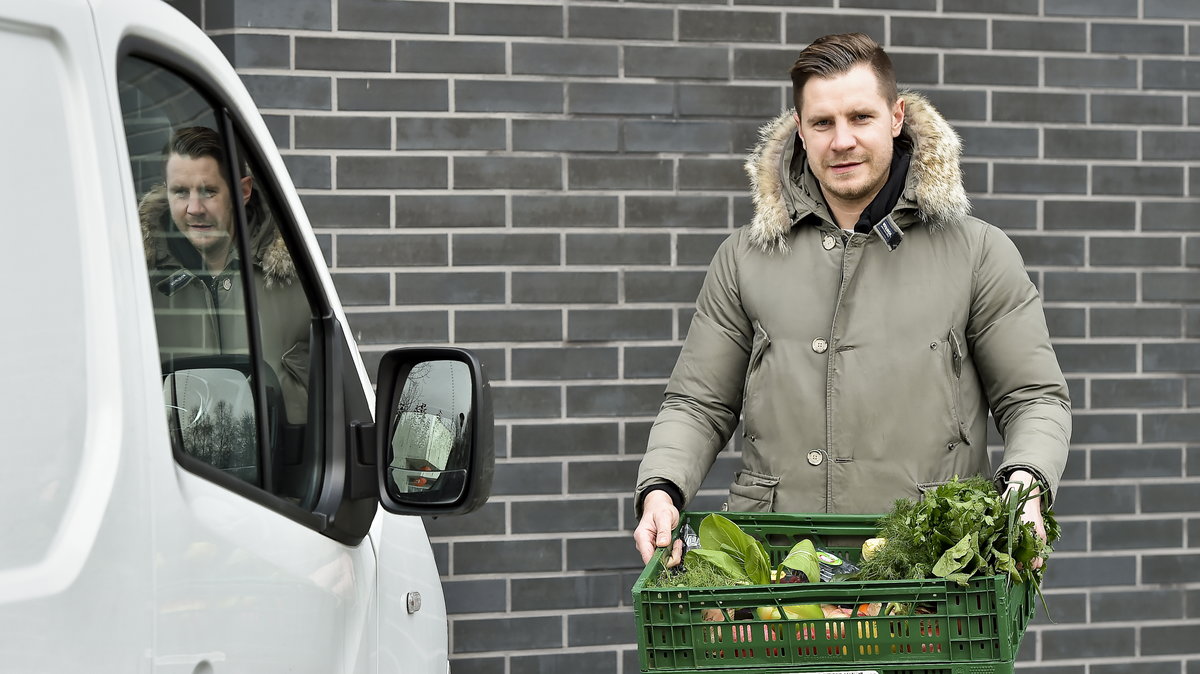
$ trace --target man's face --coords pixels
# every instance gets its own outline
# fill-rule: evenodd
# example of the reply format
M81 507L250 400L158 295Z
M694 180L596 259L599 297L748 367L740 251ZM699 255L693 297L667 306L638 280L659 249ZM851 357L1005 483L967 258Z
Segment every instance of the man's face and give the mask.
M233 196L215 158L209 156L195 157L171 154L166 164L166 180L171 217L176 227L210 264L218 263L222 268L231 248L234 229ZM243 179L243 199L249 199L249 179Z
M904 107L902 99L890 104L881 93L877 78L869 66L864 64L832 78L811 78L802 89L802 104L798 114L798 128L806 150L808 163L821 185L827 200L841 202L830 206L864 209L886 182L893 153L893 139L899 135L904 120Z

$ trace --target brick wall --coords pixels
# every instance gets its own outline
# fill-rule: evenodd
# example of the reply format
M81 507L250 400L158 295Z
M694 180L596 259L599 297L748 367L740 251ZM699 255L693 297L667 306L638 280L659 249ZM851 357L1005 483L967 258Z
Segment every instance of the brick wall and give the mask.
M475 348L488 363L495 384L498 460L494 497L478 514L427 522L445 579L455 674L638 671L629 590L640 566L629 539L634 524L629 494L649 427L687 325L706 264L719 242L751 213L740 163L760 124L787 106L786 70L798 49L815 36L834 31L863 30L886 44L904 84L927 93L965 138L965 176L978 215L1004 228L1016 241L1038 285L1076 406L1074 444L1058 504L1065 534L1044 586L1056 624L1039 617L1022 644L1020 668L1061 674L1200 674L1200 363L1200 0L847 0L646 2L408 2L393 0L178 0L175 4L205 27L234 63L266 116L310 212L369 367L388 347L450 341ZM738 458L730 452L720 460L697 507L717 507Z

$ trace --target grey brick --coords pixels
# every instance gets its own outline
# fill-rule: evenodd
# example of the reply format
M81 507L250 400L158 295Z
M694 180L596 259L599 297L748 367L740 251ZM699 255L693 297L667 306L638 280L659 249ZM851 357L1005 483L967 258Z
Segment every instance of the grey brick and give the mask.
M792 44L806 44L823 35L850 32L863 32L882 44L886 43L886 34L884 17L858 14L853 15L842 13L823 14L809 13L787 13L785 17L785 30L786 42ZM789 81L786 73L792 63L788 63L781 79L785 82ZM798 50L792 57L793 62L798 54Z
M1131 59L1121 58L1062 58L1046 58L1044 64L1045 86L1117 88L1135 88L1137 84L1137 62Z
M1194 442L1196 438L1200 436L1200 414L1189 412L1178 413L1146 414L1143 418L1143 441L1148 442ZM1189 503L1195 504L1195 488L1193 484L1189 492L1192 496ZM1148 485L1143 492L1144 500L1149 498L1150 488ZM1155 511L1144 504L1143 511ZM1153 489L1163 489L1163 485L1157 485Z
M1030 14L1038 14L1038 0L944 0L944 12L971 12L992 13L996 12Z
M1062 529L1062 537L1055 542L1054 549L1059 552L1073 551L1080 552L1088 550L1088 540L1087 523L1082 521L1068 521L1059 523Z
M568 112L579 114L666 115L672 114L675 109L675 89L669 84L645 84L573 82L568 84L569 108Z
M634 309L605 309L569 310L567 339L574 342L585 341L635 340L663 340L672 338L673 324L673 317L669 309ZM571 392L568 390L568 404L571 400Z
M935 9L935 0L842 0L840 6L847 8L884 9L899 9L908 11L919 10L931 11Z
M1118 131L1087 128L1046 128L1044 132L1045 157L1050 158L1117 159L1137 159L1137 133L1133 131Z
M535 189L558 190L562 188L562 176L561 159L557 157L490 156L480 157L459 156L454 158L454 183L456 188L465 189Z
M680 9L679 14L679 40L684 41L729 42L743 43L752 42L779 42L781 35L780 17L778 13Z
M1200 19L1200 8L1189 0L1145 0L1145 18L1167 18L1190 19Z
M1037 225L1037 202L1033 200L979 197L972 197L971 202L973 216L998 226L1007 231L1018 229L1034 229Z
M1158 548L1181 547L1183 540L1183 528L1181 520L1140 520L1100 521L1091 523L1092 531L1093 550L1103 551L1108 550L1137 550ZM1125 619L1132 619L1127 614Z
M1133 238L1095 237L1091 239L1089 261L1094 265L1139 266L1178 266L1181 261L1181 239L1177 237L1141 237Z
M204 28L204 3L200 0L165 0L165 3L178 11L200 28Z
M1138 442L1138 417L1133 414L1083 414L1076 410L1073 417L1072 442L1077 445L1102 444L1130 444Z
M447 264L447 245L446 236L441 234L412 234L358 235L344 234L338 236L338 266L438 266Z
M351 227L355 228L378 227L387 228L390 222L390 198L385 196L348 195L332 194L309 194L301 196L302 204L314 228L335 227Z
M1184 265L1189 267L1200 266L1200 237L1192 236L1185 238L1185 248Z
M404 195L396 197L396 228L411 227L502 227L504 223L504 197L500 195L480 195L455 194L451 195Z
M944 78L946 83L1028 86L1034 86L1039 83L1038 58L1016 56L972 55L949 53L944 56Z
M1161 620L1178 619L1183 617L1183 593L1173 590L1144 588L1136 591L1094 591L1090 593L1091 612L1092 620L1097 622ZM1151 663L1138 662L1137 672ZM1094 671L1098 665L1091 665ZM1135 522L1120 524L1137 524Z
M572 674L607 674L616 671L616 662L620 654L615 652L577 652L566 651L559 653L553 653L511 657L511 674L543 674L553 672L572 672ZM457 665L454 671L458 674Z
M676 248L676 263L680 265L701 265L708 266L721 243L730 235L724 232L718 234L682 234L677 237Z
M1136 581L1136 558L1132 556L1098 557L1069 557L1056 556L1048 565L1044 585L1057 588L1128 585L1134 585ZM1070 641L1063 638L1055 641L1062 641L1064 647L1070 647Z
M571 5L568 9L568 35L573 38L609 38L626 40L645 39L669 40L673 38L674 30L674 12L668 9L635 8L625 7L598 7Z
M307 188L329 190L332 186L331 158L327 156L285 155L282 158L295 187L299 189Z
M337 83L338 110L384 111L448 111L448 83L443 80L418 80L379 78L338 78Z
M909 17L897 16L892 18L891 27L891 44L898 46L932 47L943 48L986 48L988 40L987 21L975 19Z
M1093 23L1092 28L1092 51L1099 53L1129 54L1133 53L1184 54L1184 26L1132 24Z
M432 189L448 187L447 159L443 157L413 156L355 156L339 156L336 167L336 177L339 188L346 189Z
M334 273L331 277L335 285L339 297L343 305L349 306L370 305L384 305L390 302L390 279L388 274L382 273Z
M506 112L559 113L563 111L563 85L553 81L483 80L479 81L465 80L458 80L456 84L455 97L456 110L460 112Z
M512 125L513 149L519 151L563 151L586 152L590 151L615 152L620 146L618 124L615 120L528 120L514 119Z
M1141 654L1150 656L1163 655L1189 655L1194 654L1194 645L1200 637L1200 625L1191 624L1148 626L1141 629ZM1192 660L1189 664L1189 671L1194 671L1196 661ZM1192 559L1193 568L1200 568Z
M1084 123L1087 118L1087 97L1082 94L999 92L993 94L993 117L995 121L1073 123Z
M1044 228L1049 229L1086 229L1109 230L1133 230L1136 223L1136 204L1128 200L1114 201L1061 201L1047 200L1043 206Z
M679 162L679 173L678 177L680 190L726 190L742 192L748 189L749 184L741 162L735 159L701 159L681 158Z
M495 417L499 419L521 419L558 418L562 416L561 389L556 386L508 386L493 388ZM492 495L544 493L560 493L561 481L558 476L557 464L552 467L556 470L553 482L531 486L527 480L544 478L527 475L531 470L523 464L514 464L502 470L498 465L492 491ZM537 474L548 472L550 467L540 466Z
M558 265L560 260L559 251L559 236L555 234L455 234L452 238L455 265Z
M603 189L658 190L672 189L674 180L672 161L668 159L648 158L613 158L571 157L568 161L568 189Z
M624 346L624 377L630 379L642 378L663 379L669 377L680 353L680 346Z
M961 164L963 176L963 187L969 193L985 193L989 191L988 177L989 169L989 164L985 162L979 162L964 160Z
M648 302L694 302L705 277L704 272L668 271L626 271L625 276L625 299L627 303Z
M460 34L515 36L532 36L563 37L562 7L550 5L482 4L471 4L458 2L454 4L455 20L455 33Z
M1144 131L1142 135L1143 147L1143 159L1150 160L1194 160L1197 155L1196 148L1200 148L1200 131L1181 132L1171 131Z
M482 506L479 510L464 516L448 517L423 517L424 525L430 537L462 536L467 535L504 535L506 526L506 509L504 503L493 501Z
M397 40L395 46L395 70L399 72L462 73L501 74L506 73L506 61L505 48L503 43L470 41Z
M1160 343L1144 344L1143 349L1143 369L1148 372L1184 372L1193 373L1200 372L1200 343L1190 342L1183 343Z
M218 46L229 62L237 68L289 68L291 64L291 49L289 37L282 35L265 35L238 33L212 36L213 42Z
M727 198L718 196L628 196L625 200L625 227L728 227Z
M934 105L949 121L985 121L988 117L987 93L983 91L939 90L922 90Z
M291 122L291 115L273 115L265 112L262 116L270 134L271 139L275 142L277 148L281 150L290 149L291 145L291 134L290 130Z
M1182 454L1178 448L1163 449L1147 448L1137 448L1125 450L1095 450L1091 452L1092 477L1097 479L1116 478L1145 478L1180 477L1182 473ZM1179 540L1174 545L1178 547Z
M284 75L250 75L244 74L239 76L258 108L283 108L313 110L327 110L331 108L331 82L329 77L319 77Z
M448 326L446 312L441 311L353 313L347 316L352 333L359 344L445 343L448 339Z
M573 417L652 416L657 413L662 401L663 388L661 384L620 384L603 386L567 386L567 415ZM627 488L633 484L631 475ZM634 473L638 472L635 465Z
M1049 265L1066 266L1073 266L1082 265L1084 261L1084 238L1076 236L1017 235L1009 235L1021 254L1026 265L1037 266Z
M386 40L299 37L295 37L295 68L301 70L379 71L387 72L392 70L392 55L391 42Z
M513 43L512 50L513 74L586 76L615 76L619 74L620 52L617 45L521 43ZM501 57L501 69L504 62Z
M1021 49L1033 51L1084 51L1087 47L1087 24L1077 23L1038 21L992 21L992 49Z
M452 653L450 658L455 674L506 674L506 664L504 658L468 657L463 657L456 653Z
M768 80L778 83L786 83L788 79L788 73L797 56L798 52L795 48L783 49L749 49L735 48L733 52L733 76L737 79L755 79Z
M505 123L503 119L458 117L452 118L436 118L403 117L395 119L396 150L506 150L506 136Z
M1054 593L1046 592L1045 598L1053 613L1052 617L1047 615L1046 611L1040 609L1036 611L1030 626L1054 624L1087 623L1087 593ZM1033 632L1028 632L1032 637L1023 642L1022 650L1029 647L1025 644L1034 643L1036 638L1032 638ZM1033 657L1024 657L1024 654L1018 651L1018 661L1026 661L1034 659Z
M644 454L646 448L648 444L648 437L653 424L650 420L643 422L625 422L624 424L626 431L625 452L628 454Z
M1135 655L1135 628L1102 628L1090 626L1082 629L1056 630L1053 639L1047 639L1043 644L1042 657L1048 660L1078 658L1080 653L1086 653L1090 657L1129 657Z
M622 122L622 140L624 151L632 152L729 153L732 146L732 128L727 122L687 121L660 121L635 120Z
M898 82L901 87L907 87L917 84L937 84L940 79L940 67L937 53L917 53L897 52L889 54L898 78Z
M728 52L726 48L666 46L629 46L624 49L625 75L629 77L650 77L704 79L728 79L730 74Z
M1142 166L1097 166L1092 168L1092 191L1098 194L1122 194L1168 196L1183 196L1183 169L1175 166Z
M600 272L559 272L513 272L512 285L512 299L514 303L615 303L618 298L618 275L616 271Z
M1144 484L1141 488L1142 496L1141 503L1143 512L1151 513L1158 512L1182 512L1191 513L1195 506L1198 487L1195 482L1178 482L1174 483L1164 483ZM1163 579L1159 582L1178 582L1168 579ZM1191 439L1196 439L1194 434Z
M481 612L504 612L507 608L507 591L504 583L498 583L492 580L459 580L445 579L442 584L447 611L450 615Z
M530 578L515 578L511 580L513 611L542 611L546 610L613 607L618 606L626 588L622 585L620 573L595 573L584 575ZM535 671L569 671L564 669L534 670ZM596 671L610 674L612 669ZM568 502L565 509L569 509L574 502Z
M583 538L567 540L567 569L570 571L636 569L641 570L644 566L627 533L617 536Z
M1134 124L1138 125L1155 124L1180 124L1183 114L1183 98L1178 96L1133 95L1119 94L1105 94L1093 93L1091 97L1091 122L1097 123Z
M1163 337L1180 336L1182 321L1179 309L1155 308L1108 308L1092 307L1091 312L1092 337Z
M329 4L320 0L302 0L284 5L276 5L272 3L242 3L231 0L209 0L205 6L205 29L210 30L228 28L282 28L316 30L331 30L331 9Z
M479 272L452 271L448 272L415 273L397 273L395 281L396 303L400 305L417 304L499 304L505 303L505 276L503 272Z
M993 168L993 183L995 192L1085 194L1087 190L1087 166L1037 164L1016 164L996 163Z
M1200 554L1148 555L1143 556L1143 582L1150 584L1176 584L1200 582ZM1181 510L1190 507L1184 503L1195 504L1198 488L1193 483L1189 494L1190 500L1178 503ZM1192 651L1183 649L1182 644L1176 644L1174 650L1168 652L1180 653ZM1200 629L1194 630L1194 636L1200 636Z
M1163 61L1145 60L1143 64L1143 75L1142 88L1147 89L1178 89L1192 91L1200 89L1200 61L1195 60L1181 61Z
M618 499L578 499L553 501L541 500L534 502L515 502L511 505L512 533L517 534L571 532L579 532L617 529L619 520Z
M1045 15L1050 16L1120 17L1137 17L1139 0L1045 0Z
M666 234L626 234L588 233L586 234L566 234L566 264L609 265L665 264L670 263L670 236Z
M617 454L619 440L617 423L569 423L530 425L514 425L512 429L512 456L525 457L611 455ZM534 353L535 349L522 349L522 353ZM603 373L602 368L590 372ZM587 349L591 351L602 351L602 349Z
M529 196L514 195L512 199L512 218L514 226L547 227L563 228L568 227L616 227L619 215L619 199L614 196Z
M617 459L600 462L590 461L576 461L568 463L568 491L573 494L590 493L625 493L630 491L636 480L640 458ZM592 389L613 387L585 387Z
M1145 272L1142 276L1141 293L1142 299L1151 302L1169 302L1176 301L1193 302L1200 301L1200 272L1189 271L1173 272L1168 271L1160 272Z
M956 128L963 140L964 155L971 157L1026 157L1033 158L1038 156L1040 144L1038 130L1031 128L1018 128L991 126L980 127L961 126Z
M557 310L460 310L455 313L455 332L456 340L470 342L488 342L511 341L515 342L538 341L553 341L562 339L562 321L561 312Z
M375 0L338 0L338 26L340 30L355 30L380 31L398 33L434 33L447 34L449 30L449 4L444 2L414 2L410 1L382 2Z
M451 625L455 652L516 651L534 649L557 648L562 645L561 618L556 616L542 617L516 617L454 620ZM498 542L462 544L456 544L456 555L464 555L458 550L467 546L492 546L495 550L484 548L472 553L478 561L486 563L496 554L506 562L510 560L509 553L518 552L529 558L534 556L515 547L521 545L528 547L553 545L555 549L555 561L558 562L557 541L522 541L512 543ZM482 566L478 572L496 572ZM511 568L511 572L526 571L531 569ZM465 572L456 569L457 574Z
M637 640L636 622L630 619L627 610L618 612L598 612L568 615L568 646L591 646L615 644L627 644Z
M1136 370L1136 348L1131 344L1086 343L1087 344L1058 344L1055 349L1060 365L1064 372L1131 372Z
M1125 486L1074 484L1062 484L1055 500L1055 510L1058 515L1065 516L1105 514L1124 514L1137 512L1137 488L1131 485Z
M773 118L781 112L781 87L723 85L681 84L678 88L679 112L680 116L691 116L750 117L763 120ZM788 87L790 104L790 84Z

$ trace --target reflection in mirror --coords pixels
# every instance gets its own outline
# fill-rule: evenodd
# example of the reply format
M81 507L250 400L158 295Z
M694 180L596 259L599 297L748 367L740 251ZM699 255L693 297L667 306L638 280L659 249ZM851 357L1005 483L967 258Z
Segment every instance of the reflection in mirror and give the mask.
M206 463L251 483L258 482L258 451L255 422L253 394L250 383L245 374L235 369L215 368L180 369L164 377L163 390L169 429L184 452Z
M467 466L471 448L469 421L472 417L473 383L469 366L463 362L448 360L419 362L410 372L392 414L391 423L389 457L390 472L389 489L396 494L404 494L406 499L428 502L452 502L461 496L466 486Z

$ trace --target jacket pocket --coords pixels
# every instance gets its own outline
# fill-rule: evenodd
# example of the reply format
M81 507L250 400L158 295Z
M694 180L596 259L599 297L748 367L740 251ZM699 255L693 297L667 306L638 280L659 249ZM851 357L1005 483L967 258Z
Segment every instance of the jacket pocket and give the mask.
M764 355L772 341L759 321L754 322L754 333L749 361L747 367L743 386L742 405L742 410L744 418L744 428L747 424L750 400L756 386L755 381L760 371Z
M730 486L730 491L727 507L728 511L743 512L772 512L775 500L776 489L780 481L780 477L743 469L735 475L735 480Z
M953 327L946 336L947 352L944 357L946 364L946 374L950 389L949 411L951 416L951 421L957 433L960 442L970 445L969 434L962 415L961 386L961 379L963 367L963 362L966 356L962 340Z

